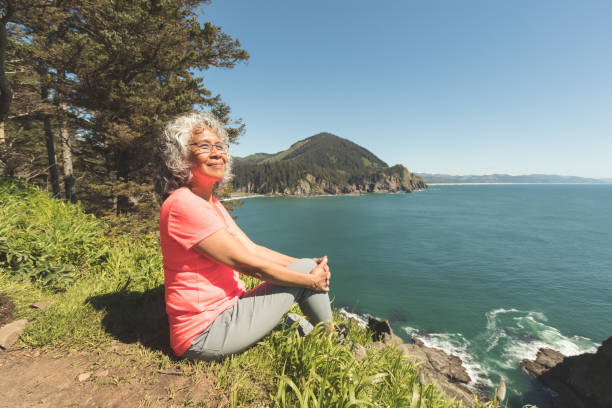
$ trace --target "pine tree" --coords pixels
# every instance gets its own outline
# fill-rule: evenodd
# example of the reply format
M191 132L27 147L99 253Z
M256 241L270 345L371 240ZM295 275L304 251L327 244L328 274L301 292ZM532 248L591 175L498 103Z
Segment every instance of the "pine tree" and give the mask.
M178 0L157 1L97 0L25 0L29 6L16 11L14 23L25 31L14 30L27 61L37 71L37 86L42 95L45 88L47 97L40 105L46 107L29 120L46 121L47 141L61 137L65 188L68 199L75 175L70 172L70 164L74 161L74 171L83 185L79 190L79 198L86 200L89 207L103 212L107 209L117 213L145 207L154 201L152 185L156 166L155 141L163 126L170 118L197 108L210 109L224 121L233 141L245 130L242 122L230 120L230 108L224 104L219 95L214 95L194 72L215 67L230 68L249 58L238 42L212 23L199 24L197 10L202 1Z

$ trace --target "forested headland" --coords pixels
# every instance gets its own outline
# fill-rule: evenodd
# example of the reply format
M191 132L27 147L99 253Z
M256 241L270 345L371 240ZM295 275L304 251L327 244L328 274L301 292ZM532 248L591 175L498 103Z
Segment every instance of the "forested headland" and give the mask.
M79 200L87 211L103 216L131 214L133 219L150 219L158 210L154 189L157 160L155 141L165 123L176 115L194 110L210 110L223 120L233 142L244 132L244 125L240 119L232 118L230 108L216 91L209 89L203 78L203 71L218 68L231 68L248 60L249 56L238 41L211 22L200 23L202 1L182 0L159 1L59 0L3 0L0 5L0 175L28 181L50 192L52 196L73 202Z
M352 193L367 193L409 192L427 187L421 178L411 173L402 165L389 166L370 151L348 140L329 133L320 133L294 143L289 149L274 154L258 153L242 158L235 158L233 184L236 192L267 194L298 195L310 195Z

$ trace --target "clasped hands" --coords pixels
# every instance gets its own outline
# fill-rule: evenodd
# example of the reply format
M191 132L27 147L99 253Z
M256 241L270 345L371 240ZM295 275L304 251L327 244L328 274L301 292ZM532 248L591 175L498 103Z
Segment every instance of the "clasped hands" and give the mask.
M319 258L312 258L318 265L309 272L314 277L314 285L313 289L320 291L327 292L329 291L330 278L331 276L330 269L327 263L328 261L327 256Z

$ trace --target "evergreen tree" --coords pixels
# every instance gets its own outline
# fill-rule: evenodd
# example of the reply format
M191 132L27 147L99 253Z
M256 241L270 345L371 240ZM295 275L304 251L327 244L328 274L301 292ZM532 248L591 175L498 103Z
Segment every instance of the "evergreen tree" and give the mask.
M6 66L5 62L6 58L6 53L8 41L7 24L13 17L15 7L14 0L2 0L0 3L0 148L3 148L5 144L5 123L12 98L12 91L6 75Z
M244 131L244 124L230 119L230 108L223 103L219 95L214 95L194 72L215 67L230 68L249 58L238 42L212 23L199 24L197 11L202 1L180 0L154 1L92 0L88 1L56 0L23 0L29 4L16 11L14 20L14 40L23 58L36 73L36 87L44 97L36 114L28 115L29 121L43 121L49 150L49 169L53 170L54 142L59 138L62 143L64 182L67 199L71 199L75 176L70 170L74 158L74 171L83 185L78 197L86 200L90 208L103 212L107 209L117 213L149 206L154 202L152 184L156 166L155 141L163 126L170 118L197 108L212 110L226 124L233 142Z

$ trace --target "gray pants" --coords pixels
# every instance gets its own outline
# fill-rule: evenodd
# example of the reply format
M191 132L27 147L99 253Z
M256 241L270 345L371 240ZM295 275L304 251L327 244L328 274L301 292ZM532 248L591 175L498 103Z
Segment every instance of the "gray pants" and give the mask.
M332 323L332 314L328 294L324 292L318 292L305 288L287 287L266 283L262 283L253 289L244 293L233 307L220 314L209 327L196 337L189 348L182 356L186 358L204 360L218 360L225 356L243 351L257 342L269 333L276 327L287 310L296 302L313 325L322 322ZM305 258L288 265L289 269L308 274L317 264L311 259Z

